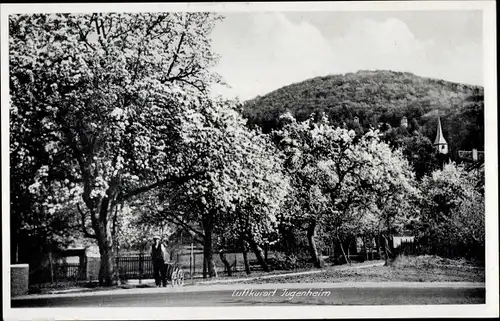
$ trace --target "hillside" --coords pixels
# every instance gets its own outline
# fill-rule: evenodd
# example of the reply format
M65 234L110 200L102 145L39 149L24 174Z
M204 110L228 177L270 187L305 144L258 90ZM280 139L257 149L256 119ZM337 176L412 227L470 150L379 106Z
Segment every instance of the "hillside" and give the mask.
M264 96L244 102L243 113L251 125L259 125L266 132L276 127L278 116L288 111L301 121L312 113L326 113L334 125L352 127L354 117L358 117L362 130L367 130L371 127L376 128L382 123L389 127L398 127L403 116L407 117L410 131L417 130L434 141L436 125L436 111L438 111L443 125L443 131L452 151L475 148L482 150L484 146L484 95L482 87L455 83L442 80L420 77L410 73L387 71L360 71L341 75L333 75L315 78L283 87Z

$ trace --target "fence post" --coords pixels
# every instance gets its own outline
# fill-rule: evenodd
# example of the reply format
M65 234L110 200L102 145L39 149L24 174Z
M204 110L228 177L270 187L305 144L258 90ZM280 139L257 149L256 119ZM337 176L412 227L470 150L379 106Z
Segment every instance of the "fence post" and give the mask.
M143 266L143 255L142 250L139 254L139 284L142 284Z
M79 270L80 268L80 277L79 275L80 280L86 280L87 270L87 256L85 256L84 255L83 260L80 263ZM82 266L82 262L83 261L83 264Z

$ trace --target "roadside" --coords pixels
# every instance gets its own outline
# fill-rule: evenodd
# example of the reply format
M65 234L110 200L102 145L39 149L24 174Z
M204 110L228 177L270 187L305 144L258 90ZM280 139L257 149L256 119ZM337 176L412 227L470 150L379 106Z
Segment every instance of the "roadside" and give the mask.
M485 284L485 273L484 268L462 260L452 260L431 256L420 256L418 257L404 257L398 258L389 266L384 266L384 261L370 261L348 265L340 265L328 266L322 269L303 269L292 271L273 271L268 273L257 271L248 276L243 272L234 273L231 277L223 276L213 279L196 278L192 280L187 278L183 287L172 288L171 284L166 288L156 288L154 280L150 279L142 280L128 280L126 284L109 287L93 287L75 286L57 289L42 289L35 293L31 292L32 295L70 294L74 295L79 293L92 292L131 290L137 291L184 291L185 289L202 287L211 288L217 285L244 284L285 284L316 283L333 285L338 284L361 284L373 282L396 283L433 283L437 284L441 282L458 284L462 282Z
M200 277L193 278L192 280L188 277L185 281L184 287L190 287L198 285L204 286L206 285L230 283L239 283L247 281L254 281L262 279L272 279L282 277L290 277L320 273L324 272L326 268L338 270L347 269L355 269L366 268L379 265L383 265L384 261L368 261L363 263L355 263L350 266L344 265L327 266L322 269L299 269L291 271L279 270L268 272L256 271L249 275L242 271L233 273L231 277L223 275L213 279L204 279ZM38 288L30 289L30 295L58 294L88 292L95 292L124 289L156 288L154 279L129 279L124 284L107 287L103 287L95 285L83 284L79 285L71 284L61 284L57 287ZM169 282L168 288L172 288Z
M320 289L322 290L331 289L343 290L341 289L485 289L485 283L469 282L365 282L341 282L337 283L323 282L316 282L314 283L283 283L253 284L231 283L233 284L214 284L210 286L202 285L196 285L184 287L173 287L162 288L150 287L130 289L110 289L99 291L90 291L75 293L57 293L19 296L11 299L15 301L40 300L47 299L68 298L73 299L95 297L95 298L112 296L114 298L121 296L140 297L147 295L152 295L190 293L210 293L239 291L264 290L276 290L274 289L291 290Z
M280 271L281 273L268 274L263 274L256 276L247 276L243 278L231 278L198 282L198 284L209 284L230 283L251 281L258 280L274 280L279 278L302 277L307 276L313 274L318 274L323 273L327 270L332 269L332 270L355 269L361 269L375 267L384 265L384 261L371 261L369 262L352 264L351 266L345 265L332 266L328 266L322 269L310 270L299 270L292 272L287 273L284 271Z

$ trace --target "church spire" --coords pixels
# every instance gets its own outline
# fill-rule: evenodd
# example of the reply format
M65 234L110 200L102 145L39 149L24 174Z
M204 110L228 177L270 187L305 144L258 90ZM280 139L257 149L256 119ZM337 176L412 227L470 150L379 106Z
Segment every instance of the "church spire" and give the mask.
M442 128L439 115L439 111L438 113L437 133L433 146L437 149L437 151L442 154L447 154L448 152L448 144L445 139L443 135Z

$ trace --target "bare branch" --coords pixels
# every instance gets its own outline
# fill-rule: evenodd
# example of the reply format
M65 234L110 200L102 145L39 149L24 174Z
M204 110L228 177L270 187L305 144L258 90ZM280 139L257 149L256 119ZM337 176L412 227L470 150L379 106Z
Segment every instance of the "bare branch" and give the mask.
M203 83L200 85L195 84L195 82L192 82L187 80L183 78L179 78L178 80L186 83L194 87L201 92L205 92L205 85Z
M78 30L79 28L80 39L89 47L93 50L95 51L97 49L94 46L89 43L87 38L88 32L85 35L79 25L77 23Z
M166 77L167 78L169 77L174 65L175 65L176 62L185 36L185 32L183 32L181 36L175 53L172 61L169 67L167 72Z
M177 217L174 215L169 215L167 214L164 218L171 223L178 225L184 228L185 230L193 232L194 234L199 236L201 238L194 238L201 243L203 243L203 239L205 236L203 233L195 229L181 219ZM165 213L165 212L166 211L162 212Z

